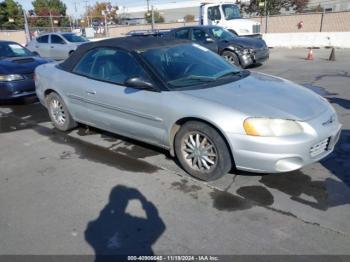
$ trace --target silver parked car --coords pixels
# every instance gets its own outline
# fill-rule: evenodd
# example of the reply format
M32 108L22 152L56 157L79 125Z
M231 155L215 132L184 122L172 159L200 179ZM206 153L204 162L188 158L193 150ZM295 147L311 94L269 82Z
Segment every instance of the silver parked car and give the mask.
M58 60L66 59L70 55L76 50L78 46L89 41L85 38L77 35L73 33L67 33L50 33L41 35L28 43L27 48L35 54L42 56L40 57L50 58Z
M194 177L205 180L213 180L229 172L232 167L242 170L257 172L283 172L295 170L323 158L331 152L338 139L341 127L334 109L324 98L305 88L284 79L240 69L227 62L218 55L199 45L178 40L174 40L137 37L127 37L105 40L81 46L72 56L59 65L51 64L39 66L36 70L36 92L42 104L46 106L55 127L64 131L74 128L79 122L123 135L168 149L172 155L177 157L183 168Z

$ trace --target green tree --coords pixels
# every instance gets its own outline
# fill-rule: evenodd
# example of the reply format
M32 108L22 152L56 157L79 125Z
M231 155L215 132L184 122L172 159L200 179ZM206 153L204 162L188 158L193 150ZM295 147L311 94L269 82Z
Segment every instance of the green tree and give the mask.
M94 21L98 20L100 22L104 22L104 15L101 13L106 13L107 21L110 22L110 21L117 22L117 16L116 12L118 9L118 7L116 6L112 6L108 3L110 2L97 2L93 5L95 6L90 6L85 14L85 17L88 17Z
M34 14L39 17L32 17L30 20L31 26L42 27L49 27L51 26L51 22L49 16L53 16L53 21L56 20L59 22L53 26L62 26L64 27L69 26L69 20L66 16L66 12L67 8L65 4L60 0L33 0L32 4L34 8ZM48 16L46 17L40 17L41 16Z
M303 12L306 6L308 5L309 1L310 0L292 0L291 2L291 6L293 9L295 11L299 13Z
M194 22L195 20L195 19L194 15L188 14L184 16L184 21L187 22Z
M154 22L157 23L162 23L164 22L164 18L158 11L154 10L153 13L154 11ZM152 16L151 11L144 13L144 17L147 22L148 23L152 23Z
M267 10L270 16L271 15L275 15L280 14L280 10L283 8L288 8L292 5L292 1L288 0L251 0L250 3L244 10L247 13L261 15L265 15L265 6L263 5L259 5L259 3L264 3L264 1L267 1Z
M24 28L24 24L23 11L21 5L19 4L13 0L5 0L1 2L0 3L0 24L3 29L15 30L16 29L22 29Z
M269 15L276 15L280 14L281 9L284 8L287 10L292 10L296 12L303 12L309 1L310 0L251 0L249 5L243 7L243 11L247 13L259 15L265 15L265 2L263 1L267 1L267 8Z

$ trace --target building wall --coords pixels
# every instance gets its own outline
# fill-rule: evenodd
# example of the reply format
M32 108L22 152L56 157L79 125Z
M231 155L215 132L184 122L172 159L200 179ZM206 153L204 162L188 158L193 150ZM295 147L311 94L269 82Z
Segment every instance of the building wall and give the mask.
M18 31L0 31L0 40L7 40L14 41L23 45L26 44L26 37L24 31L20 30Z

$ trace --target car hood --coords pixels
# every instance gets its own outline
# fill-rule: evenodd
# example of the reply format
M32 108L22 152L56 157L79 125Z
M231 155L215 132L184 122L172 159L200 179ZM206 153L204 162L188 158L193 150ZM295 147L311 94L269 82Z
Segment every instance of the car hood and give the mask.
M304 87L283 79L259 73L252 73L248 77L234 82L216 87L182 91L182 92L188 95L229 107L250 117L263 117L289 119L304 121L314 118L329 108L329 103L322 97Z
M260 49L266 47L267 47L265 42L264 40L259 38L243 37L237 37L227 42L230 45L238 45L244 48Z
M5 58L0 60L0 74L14 74L29 73L33 73L35 68L40 65L46 63L51 62L52 60L40 58L41 57L32 56L28 56L30 57L15 57Z

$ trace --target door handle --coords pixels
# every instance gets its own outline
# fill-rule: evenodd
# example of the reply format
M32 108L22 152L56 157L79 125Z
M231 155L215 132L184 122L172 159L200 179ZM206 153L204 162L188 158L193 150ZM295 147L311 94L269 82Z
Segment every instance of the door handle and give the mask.
M39 48L40 47L36 45L35 48Z
M52 48L54 48L54 46L49 46Z
M87 91L85 92L89 95L95 95L96 93L96 91Z

